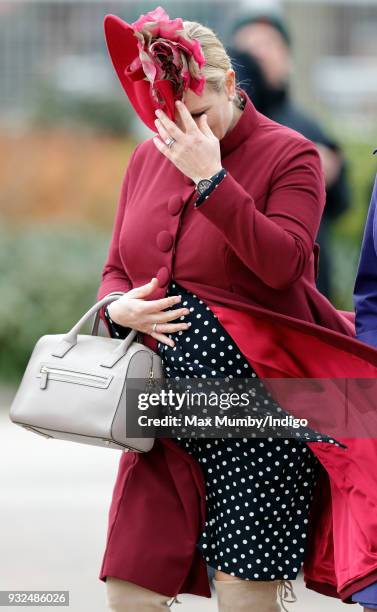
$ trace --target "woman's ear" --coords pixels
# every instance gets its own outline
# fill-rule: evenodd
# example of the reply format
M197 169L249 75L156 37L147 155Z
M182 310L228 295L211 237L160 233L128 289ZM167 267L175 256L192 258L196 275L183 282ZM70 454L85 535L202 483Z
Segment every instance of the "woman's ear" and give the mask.
M225 82L226 93L228 97L234 96L235 94L235 71L232 69L228 69L226 73Z

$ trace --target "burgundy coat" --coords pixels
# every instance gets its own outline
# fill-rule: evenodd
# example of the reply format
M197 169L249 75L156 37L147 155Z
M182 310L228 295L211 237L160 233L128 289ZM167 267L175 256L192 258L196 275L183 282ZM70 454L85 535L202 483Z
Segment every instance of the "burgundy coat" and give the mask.
M377 350L355 339L354 314L338 311L315 287L319 250L315 240L326 198L320 158L314 145L302 135L259 114L245 92L246 106L237 124L220 142L223 165L229 173L197 210L192 206L196 196L193 183L156 149L151 138L136 146L124 177L108 256L104 265L98 299L115 290L125 291L150 281L156 275L160 285L149 299L164 298L171 277L210 306L259 377L377 377ZM99 578L104 581L109 574L170 596L184 592L211 597L204 558L196 545L205 522L205 484L199 463L170 439L160 438L149 453L122 453L109 513L107 543ZM309 526L309 539L304 565L306 587L349 602L352 593L377 580L377 440L346 438L347 450L328 443L308 443L320 462L320 476L313 501ZM157 341L145 333L142 342L156 351ZM107 326L102 308L101 317Z

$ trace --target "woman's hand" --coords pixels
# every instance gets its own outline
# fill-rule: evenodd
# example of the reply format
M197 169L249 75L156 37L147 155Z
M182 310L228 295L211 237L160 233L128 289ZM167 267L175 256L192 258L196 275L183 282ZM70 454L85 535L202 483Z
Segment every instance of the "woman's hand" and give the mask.
M174 346L174 341L165 334L188 329L190 324L185 322L175 323L167 323L169 321L190 313L189 308L182 308L164 311L164 309L180 302L180 296L171 296L155 300L145 300L144 298L154 291L159 286L157 279L153 278L149 283L132 289L116 300L110 303L108 307L108 311L111 318L114 322L126 327L130 327L137 330L150 335L154 338L170 346ZM152 331L152 325L157 322L157 331Z
M221 170L222 166L219 140L212 131L207 122L207 117L204 113L199 120L199 125L197 125L184 103L176 100L176 105L185 128L185 133L160 109L155 112L158 117L155 122L160 138L157 136L152 139L156 147L184 174L196 182L203 178L209 178ZM171 136L175 141L170 148L163 142Z

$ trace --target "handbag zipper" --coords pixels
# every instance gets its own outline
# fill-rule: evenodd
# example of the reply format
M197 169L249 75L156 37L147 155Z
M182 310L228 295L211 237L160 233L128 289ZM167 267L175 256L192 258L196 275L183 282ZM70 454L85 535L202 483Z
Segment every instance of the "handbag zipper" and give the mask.
M153 368L151 365L149 372L148 381L147 379L147 384L148 388L151 388L153 386L154 382L154 373Z
M150 389L156 385L158 383L159 379L154 376L153 361L152 359L152 364L150 367L149 374L146 385Z
M85 381L93 386L100 387L107 387L111 377L105 377L88 373L82 373L58 368L54 368L44 365L40 369L40 374L37 376L41 378L40 386L41 390L46 388L49 376L53 380L57 380L65 382L74 382Z

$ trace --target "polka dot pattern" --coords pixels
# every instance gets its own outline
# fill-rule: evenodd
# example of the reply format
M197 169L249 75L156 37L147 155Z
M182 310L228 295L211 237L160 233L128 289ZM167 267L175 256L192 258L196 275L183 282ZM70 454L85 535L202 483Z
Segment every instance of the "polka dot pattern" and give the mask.
M259 580L296 579L303 561L306 548L308 516L318 474L319 462L305 442L289 438L174 438L175 442L198 460L206 482L206 519L205 528L197 545L210 566L242 579ZM176 341L174 347L158 342L165 377L258 377L238 349L233 340L221 325L216 316L196 295L188 291L173 280L168 287L167 295L182 295L182 302L170 308L189 307L192 311L181 319L191 323L191 327L168 335ZM316 436L315 441L334 441L327 437Z

